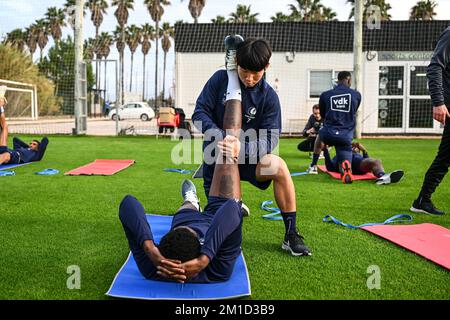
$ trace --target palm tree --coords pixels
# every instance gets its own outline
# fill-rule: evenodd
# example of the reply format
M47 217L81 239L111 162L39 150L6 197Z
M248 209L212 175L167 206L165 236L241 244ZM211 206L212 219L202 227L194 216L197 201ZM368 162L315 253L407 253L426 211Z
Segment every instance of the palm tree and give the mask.
M23 52L24 51L27 40L27 35L26 31L21 30L23 29L18 28L11 31L11 32L7 33L6 38L4 41L5 44L8 44L16 48L21 52Z
M98 60L102 58L101 50L100 39L98 39L99 35L99 29L103 21L103 15L106 14L106 9L108 8L108 4L106 0L89 0L86 4L91 12L91 20L95 28L95 35L97 40L96 56L97 54L96 65L96 89L98 89L100 85L99 84L100 72L101 68L101 64Z
M167 0L144 0L144 4L146 5L149 12L153 21L155 21L155 48L156 52L155 75L155 108L158 109L157 97L158 99L158 57L159 47L158 40L161 35L159 31L160 30L159 23L164 13L163 5L170 5L170 2Z
M330 21L337 20L337 13L332 10L331 8L327 7L322 7L321 19L323 19L320 21Z
M113 42L113 38L112 35L107 32L102 32L98 37L96 42L97 42L98 49L99 53L99 57L105 59L104 68L104 89L106 90L107 74L107 63L106 59L107 59L110 53L110 47ZM104 93L104 102L106 99L106 91Z
M138 46L141 41L141 29L135 25L133 24L126 29L126 41L131 53L131 69L130 84L130 88L129 90L131 93L132 89L133 70L134 60L134 53L135 53Z
M194 23L198 23L198 18L201 14L202 11L205 6L206 2L206 0L190 0L189 3L188 8L192 17L194 18ZM182 1L184 0L180 0Z
M33 60L33 56L37 48L37 41L39 33L39 29L37 25L35 23L31 25L26 29L27 38L26 36L26 42L28 47L30 51L31 60Z
M94 59L94 55L95 49L96 44L94 43L97 41L93 38L88 38L88 39L84 41L84 47L83 45L84 51L83 49L84 55L84 59L87 60L91 61Z
M155 37L155 30L153 26L147 23L147 24L142 25L141 29L142 39L141 45L141 49L143 56L143 84L142 86L143 90L142 94L143 100L145 100L146 76L146 57L148 54L151 47L151 42Z
M215 24L223 24L228 22L224 16L218 15L217 14L216 18L211 19L211 22Z
M38 19L35 23L38 30L37 41L38 45L40 49L40 62L42 62L43 58L43 51L46 46L48 42L49 29L49 25L47 21L43 19Z
M164 52L164 56L163 75L163 86L162 97L164 102L165 94L165 84L166 66L166 62L167 54L171 47L171 41L170 39L174 37L174 28L169 23L165 22L162 26L162 48Z
M259 15L259 13L255 13L255 14L251 13L251 5L247 6L238 4L235 12L230 13L230 17L229 22L234 23L257 23L259 19L255 18Z
M291 18L287 15L281 12L276 12L274 16L271 17L272 22L284 22L291 21Z
M433 16L437 15L436 14L435 9L437 5L438 4L434 1L430 0L426 0L422 1L418 1L416 5L411 8L410 15L410 20L422 20L426 21L433 20Z
M48 26L53 39L54 39L56 47L58 47L59 43L60 40L62 36L62 32L61 28L65 26L66 26L64 10L60 9L58 9L55 7L51 7L47 9L46 18L48 22Z
M115 30L114 35L116 46L119 51L119 57L121 68L120 77L121 99L122 104L124 100L124 58L125 40L126 42L125 35L125 26L128 20L129 14L128 10L134 10L134 0L112 0L112 6L118 6L114 14L118 22L119 26L120 27ZM119 33L118 35L118 30L120 30L120 40L118 39Z
M392 8L389 3L386 3L386 0L365 0L363 18L364 21L374 13L373 10L371 13L368 9L372 6L377 6L380 10L380 17L381 21L388 21L391 19L391 15L387 12ZM352 4L353 7L350 14L349 19L349 20L354 16L354 12L355 0L347 0L348 3Z

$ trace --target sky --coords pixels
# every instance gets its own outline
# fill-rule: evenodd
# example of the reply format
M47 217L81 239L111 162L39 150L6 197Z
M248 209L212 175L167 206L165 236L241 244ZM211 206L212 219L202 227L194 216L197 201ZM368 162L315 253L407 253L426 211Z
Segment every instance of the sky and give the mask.
M38 19L43 18L48 7L54 6L59 8L63 7L65 0L0 0L2 5L0 12L0 38L6 35L6 33L16 28L25 28ZM206 5L199 19L199 23L208 23L218 15L227 16L236 9L237 4L250 5L252 13L260 13L257 17L260 22L271 22L270 17L277 12L289 13L289 4L294 4L295 0L206 0ZM190 0L171 0L171 5L166 8L162 21L173 23L179 20L187 22L193 22L187 7ZM386 0L393 7L389 12L394 20L408 20L410 9L418 0ZM130 12L129 23L140 25L144 23L153 23L142 0L136 0L134 11ZM322 4L332 8L337 14L337 19L347 21L351 8L346 0L322 0ZM139 49L135 56L135 62L133 82L138 85L132 91L142 92L142 56ZM153 45L148 58L147 74L148 92L153 93L154 87L155 49ZM450 0L437 0L436 19L443 20L450 20ZM168 64L166 74L166 92L170 89L173 80L174 66L173 46L168 55ZM116 20L113 14L115 8L110 8L99 31L112 31L116 25ZM85 37L94 36L95 30L90 21L90 12L88 11L85 20ZM130 54L126 49L126 70L130 68ZM118 59L118 55L115 49L112 49L109 59ZM72 32L71 28L64 28L64 36ZM107 84L108 89L114 88L114 84L110 80ZM162 59L159 64L160 74L162 80ZM126 79L124 83L129 84L129 71ZM37 52L35 58L39 57ZM114 78L114 74L109 78Z

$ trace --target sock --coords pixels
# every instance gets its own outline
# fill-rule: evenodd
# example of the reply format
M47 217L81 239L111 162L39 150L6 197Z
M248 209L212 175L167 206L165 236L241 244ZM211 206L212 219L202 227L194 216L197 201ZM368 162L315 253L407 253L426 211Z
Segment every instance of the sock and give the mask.
M281 215L283 219L285 226L286 234L291 233L295 233L296 231L296 212L281 212Z
M228 83L226 95L226 101L231 100L237 100L241 101L241 90L237 71L235 70L231 70L233 71L227 71L228 77Z
M314 152L313 157L313 159L311 165L309 166L313 167L311 166L316 166L318 162L320 155L321 154L315 154Z

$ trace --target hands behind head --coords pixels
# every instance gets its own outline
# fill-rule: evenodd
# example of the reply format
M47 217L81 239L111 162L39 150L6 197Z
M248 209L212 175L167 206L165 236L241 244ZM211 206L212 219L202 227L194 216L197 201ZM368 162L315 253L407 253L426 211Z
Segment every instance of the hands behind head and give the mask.
M353 142L352 144L352 148L353 152L355 152L359 153L359 151L365 152L367 151L363 145L361 143L357 142Z
M205 255L200 255L199 257L182 263L180 261L168 259L162 260L159 266L157 266L158 271L157 274L162 277L169 280L173 280L182 283L198 275L209 263L209 258Z

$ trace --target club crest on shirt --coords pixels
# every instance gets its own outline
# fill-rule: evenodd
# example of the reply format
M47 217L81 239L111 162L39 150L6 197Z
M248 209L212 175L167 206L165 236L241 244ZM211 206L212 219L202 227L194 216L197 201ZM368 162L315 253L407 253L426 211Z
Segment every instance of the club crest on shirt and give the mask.
M250 107L252 108L249 108L244 116L245 116L246 119L247 117L247 122L248 124L251 120L255 119L257 111L258 110L254 107Z

